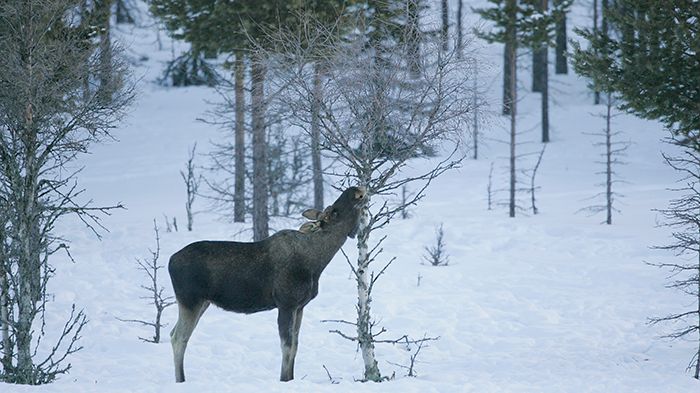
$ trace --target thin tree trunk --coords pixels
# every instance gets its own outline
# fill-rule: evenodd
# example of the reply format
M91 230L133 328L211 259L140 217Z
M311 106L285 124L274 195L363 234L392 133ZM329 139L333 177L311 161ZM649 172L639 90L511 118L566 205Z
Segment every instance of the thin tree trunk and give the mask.
M543 92L543 80L545 72L547 52L547 43L540 43L539 46L533 49L532 84L532 92ZM545 13L548 9L547 0L539 0L535 5L538 12Z
M447 52L449 49L449 19L448 0L441 0L441 16L442 20L441 33L442 51Z
M548 52L545 46L543 61L542 75L541 110L541 118L542 138L542 142L546 143L550 141L549 126L549 106L548 97L549 93L548 84Z
M244 60L243 55L240 51L236 53L234 76L235 104L235 145L234 194L234 222L245 222L245 115L244 110L245 106L244 85Z
M593 0L593 30L594 34L598 34L598 0ZM594 104L596 105L600 104L600 93L596 88L594 91Z
M125 0L116 0L116 12L115 10L116 17L116 24L133 24L134 20L130 13L128 8L125 3Z
M698 330L698 349L696 355L695 371L694 378L696 379L700 379L700 252L698 252L698 256L697 283L697 297L696 295L698 318L697 322ZM698 228L698 229L700 233L700 228Z
M420 76L420 46L421 36L419 22L420 21L419 14L419 0L407 0L407 11L406 36L407 42L406 46L407 52L407 61L409 68L411 78L416 79Z
M556 21L555 34L555 74L568 74L568 65L566 56L567 52L567 17L566 13L562 12ZM561 4L563 0L555 0L557 7Z
M503 84L503 108L502 115L511 115L511 105L512 101L511 88L511 72L513 68L512 66L515 61L512 47L513 45L510 39L507 39L504 45L504 62L503 77L504 75Z
M3 352L0 363L5 370L10 369L12 360L12 349L10 341L8 320L9 322L9 283L7 278L6 267L10 265L7 260L8 256L6 252L6 241L7 235L5 232L5 217L2 217L2 221L0 221L0 331L2 339ZM4 208L4 206L0 206L0 208Z
M532 92L542 92L544 67L544 61L543 57L546 56L546 48L542 47L533 50L532 55Z
M462 27L463 7L463 0L458 0L457 17L456 15L457 22L456 26L457 30L457 58L460 59L462 58L463 46L463 31Z
M601 0L601 31L603 35L607 37L609 33L608 28L609 30L608 24L609 0Z
M508 0L506 5L508 14L508 22L506 36L506 41L510 43L509 47L510 51L509 56L511 61L510 64L509 74L510 78L508 82L510 89L510 95L509 99L510 103L510 178L509 201L509 217L515 217L515 211L516 205L515 201L516 179L516 123L517 91L516 86L517 78L516 49L517 51L516 28L515 24L517 15L516 0Z
M82 91L83 101L89 101L90 97L90 85L89 58L86 58L82 66L84 70L83 69ZM79 5L79 9L81 20L81 28L85 28L88 22L87 17L88 13L87 0L81 0Z
M472 131L473 141L473 159L478 159L478 136L479 132L478 125L479 127L478 110L478 94L477 90L478 86L478 61L474 57L474 65L473 88L472 100L473 110L473 127Z
M375 357L374 346L374 341L371 330L371 320L370 307L371 301L369 267L370 261L368 244L370 231L369 224L369 213L368 211L369 201L368 199L362 208L358 230L357 242L358 252L358 262L356 279L358 283L358 300L357 311L358 315L357 326L358 342L365 367L364 378L369 381L373 381L377 382L381 380L381 374Z
M319 115L322 92L322 74L321 65L318 61L314 65L314 69L313 92L314 96L312 112L311 138L312 173L314 188L314 208L322 211L324 208L324 190L320 143L320 120Z
M253 227L254 241L259 241L269 236L268 195L267 144L265 126L265 101L264 92L265 68L260 59L254 57L252 65L252 132L253 154Z
M99 99L104 103L111 101L112 81L112 54L110 28L111 16L111 10L112 0L101 0L95 4L100 7L97 11L99 15L101 31L99 41L100 56L99 54L100 68L99 77L100 81L99 94Z
M611 225L612 223L612 206L613 202L612 187L612 159L611 126L611 110L612 106L611 101L611 96L608 92L607 96L606 109L606 128L605 132L606 140L606 212L607 210L606 224Z

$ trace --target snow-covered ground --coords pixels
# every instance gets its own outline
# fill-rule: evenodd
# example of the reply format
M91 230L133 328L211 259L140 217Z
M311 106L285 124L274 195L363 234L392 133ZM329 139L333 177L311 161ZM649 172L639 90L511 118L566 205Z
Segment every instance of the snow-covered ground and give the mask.
M522 214L512 220L503 205L487 211L486 192L490 163L494 163L494 188L506 189L507 154L505 120L493 116L483 130L487 138L478 161L466 160L461 169L446 173L434 183L410 219L392 221L382 256L398 258L376 286L372 311L391 336L440 336L421 350L413 379L398 364L407 365L412 354L404 345L378 345L377 356L382 373L395 379L381 384L355 382L362 377L362 360L353 343L328 332L340 326L321 322L326 319L354 319L356 288L342 254L335 257L321 278L319 296L305 308L294 382L278 383L280 354L275 311L244 316L210 308L193 334L185 359L187 383L175 385L169 342L148 345L137 338L151 333L147 328L121 322L117 318L149 319L153 310L141 297L145 278L137 269L135 258L146 258L154 246L153 219L161 226L161 262L189 242L201 239L246 239L241 227L222 222L209 212L196 215L194 232L164 232L163 215L176 216L184 228L184 188L179 172L194 141L205 151L208 142L221 137L217 129L196 120L211 107L204 101L217 99L210 88L163 88L153 82L171 55L169 42L159 51L152 29L119 29L132 58L146 57L134 71L140 79L138 100L123 127L116 131L117 141L94 147L82 160L81 183L97 203L123 202L128 210L118 211L103 221L110 231L99 241L78 222L65 221L60 229L72 242L71 251L76 263L56 257L57 274L49 286L55 297L47 313L49 329L59 327L73 303L84 308L90 320L82 335L83 350L71 357L72 371L53 384L37 388L0 384L1 392L370 392L631 392L668 393L697 392L700 384L684 371L697 342L658 340L665 327L647 325L647 318L692 307L692 299L664 287L666 273L643 262L667 260L672 256L649 247L669 242L668 229L655 227L659 218L652 209L666 207L676 175L663 163L659 152L669 148L658 141L665 136L660 124L622 115L615 119L614 126L633 142L618 175L628 182L616 186L624 197L616 202L622 213L614 216L614 226L599 224L605 218L576 212L600 201L587 199L601 191L596 137L586 134L603 128L602 107L593 107L584 81L573 75L553 77L552 137L538 174L538 215ZM538 152L539 95L523 93L519 121L522 141L521 152ZM423 247L434 244L435 228L442 222L450 265L436 268L422 262ZM493 83L489 98L497 111L500 88L498 65L484 75L484 84ZM177 317L176 306L165 310L166 336ZM485 46L483 54L497 64L500 46ZM531 168L535 155L521 159L522 168ZM354 255L354 243L350 239L343 249ZM577 7L574 17L582 21L586 13ZM165 270L161 282L172 293ZM203 210L206 204L199 198L196 208ZM273 223L277 229L295 222ZM527 87L527 71L520 72Z

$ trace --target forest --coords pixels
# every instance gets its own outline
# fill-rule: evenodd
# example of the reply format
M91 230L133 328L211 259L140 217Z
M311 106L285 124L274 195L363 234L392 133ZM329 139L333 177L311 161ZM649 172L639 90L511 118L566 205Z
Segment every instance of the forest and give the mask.
M691 392L700 386L700 3L696 0L22 0L2 0L0 10L0 390L23 393L30 384L45 392L277 391L594 392Z

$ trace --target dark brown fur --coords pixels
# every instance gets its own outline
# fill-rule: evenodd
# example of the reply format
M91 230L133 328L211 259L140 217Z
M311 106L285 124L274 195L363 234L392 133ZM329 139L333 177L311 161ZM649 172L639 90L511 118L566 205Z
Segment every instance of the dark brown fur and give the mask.
M174 351L177 383L184 381L183 357L187 342L199 319L210 302L226 310L241 313L251 313L278 308L278 324L283 352L281 380L285 381L293 379L293 368L303 307L318 294L318 281L321 273L349 236L354 237L358 222L360 207L364 198L365 190L352 187L343 192L330 209L319 231L307 233L291 230L283 230L259 242L203 241L192 243L170 257L169 271L179 308L179 319L171 334Z

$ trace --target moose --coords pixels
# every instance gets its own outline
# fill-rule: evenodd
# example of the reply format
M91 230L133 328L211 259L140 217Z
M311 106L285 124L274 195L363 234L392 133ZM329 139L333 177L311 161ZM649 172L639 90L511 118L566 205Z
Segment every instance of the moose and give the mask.
M278 308L277 321L282 350L281 381L291 381L294 377L294 364L298 343L298 338L304 307L317 296L320 275L348 237L354 238L358 229L361 208L366 198L367 190L363 187L348 187L334 203L322 212L312 209L305 211L303 216L314 221L298 230L282 230L265 239L255 242L213 241L199 241L188 245L170 257L168 268L178 306L178 320L170 334L175 366L176 382L184 382L184 355L188 341L200 318L211 303L227 311L248 314Z

